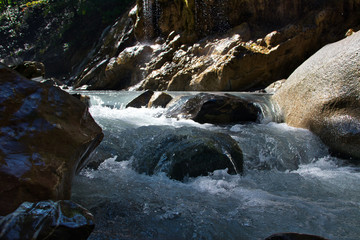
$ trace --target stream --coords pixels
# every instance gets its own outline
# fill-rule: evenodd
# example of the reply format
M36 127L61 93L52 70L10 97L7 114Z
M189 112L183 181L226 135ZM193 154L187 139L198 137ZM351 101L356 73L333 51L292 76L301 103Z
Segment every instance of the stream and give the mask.
M72 200L82 205L94 214L96 221L96 227L89 239L110 239L133 240L160 239L252 240L263 239L275 233L284 232L294 232L318 235L333 240L358 240L360 235L360 167L338 158L329 155L327 147L314 135L307 130L290 127L283 123L275 123L277 113L271 113L272 106L265 109L266 114L256 123L225 125L200 124L191 120L167 118L162 115L166 110L162 108L146 109L124 108L127 103L140 94L139 92L113 91L82 91L91 98L90 112L96 121L103 129L105 137L94 156L99 162L97 168L85 168L75 177L72 193ZM239 144L244 156L244 172L240 175L229 175L226 169L219 169L206 176L187 178L182 182L170 179L164 173L159 172L151 176L135 172L131 167L133 147L142 144L151 144L151 141L140 141L151 137L156 132L194 128L229 134ZM191 92L169 92L174 96L196 94ZM145 151L142 156L152 155L152 152ZM254 98L264 99L262 95L255 95ZM249 97L249 95L238 93L239 96ZM140 134L142 139L136 139Z

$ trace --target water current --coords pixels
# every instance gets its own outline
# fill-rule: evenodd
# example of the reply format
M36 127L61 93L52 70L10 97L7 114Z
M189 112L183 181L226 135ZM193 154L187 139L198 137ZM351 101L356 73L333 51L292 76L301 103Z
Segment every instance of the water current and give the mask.
M90 239L203 239L210 240L223 239L252 240L261 239L279 232L295 232L319 235L334 240L360 240L360 167L329 155L325 145L309 131L290 127L285 124L272 122L275 117L263 116L258 123L218 126L210 124L200 124L191 120L168 118L161 115L165 110L161 108L151 109L125 109L125 105L136 96L139 92L83 92L91 97L90 112L104 131L105 137L100 147L110 151L94 156L104 160L96 170L89 168L84 169L74 180L72 199L87 208L95 215L96 227ZM182 182L170 179L161 173L150 176L136 172L130 167L131 155L124 160L125 153L115 151L120 144L122 149L126 149L127 143L132 146L134 141L141 145L141 140L132 135L123 134L130 129L140 128L152 129L192 127L230 134L236 140L244 154L244 173L240 175L229 175L225 169L216 170L208 176L189 178ZM172 93L173 95L190 94L195 93ZM273 108L268 105L267 112Z

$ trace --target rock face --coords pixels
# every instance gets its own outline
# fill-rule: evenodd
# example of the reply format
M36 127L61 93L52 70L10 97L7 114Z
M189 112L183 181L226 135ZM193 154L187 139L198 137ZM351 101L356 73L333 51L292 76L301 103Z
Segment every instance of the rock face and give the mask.
M170 107L166 114L167 117L178 117L190 119L200 123L226 124L244 122L256 122L261 112L261 109L251 102L246 101L237 97L226 94L227 95L220 95L201 93L187 99L180 99L171 106Z
M20 240L43 239L51 239L55 240L68 239L73 239L86 240L94 228L94 217L90 212L78 205L70 201L62 200L57 202L49 201L45 201L34 203L26 202L20 205L18 209L12 213L0 219L0 239L7 240Z
M133 10L113 27L106 39L112 39L110 46L114 51L98 54L82 74L76 79L75 86L90 85L90 89L126 88L136 85L139 90L185 90L208 91L237 91L262 88L279 79L287 78L302 62L327 43L342 39L349 28L359 28L360 2L356 0L335 1L292 1L280 0L275 3L270 0L231 0L221 1L175 0L139 0Z
M47 77L55 77L59 79L67 79L80 69L83 69L84 65L89 59L91 49L98 41L102 33L107 26L111 24L135 2L135 0L125 0L118 2L111 0L104 0L100 2L95 0L84 0L80 2L76 0L67 0L66 3L62 1L55 1L50 3L43 1L17 1L11 2L11 6L5 11L1 11L0 16L0 61L7 65L15 63L19 60L41 61L45 64Z
M103 136L101 128L97 125L89 113L87 107L77 99L57 88L26 79L0 64L0 187L0 216L13 211L24 201L37 201L51 199L70 199L72 177L85 165L90 154L102 140Z
M309 129L321 138L330 148L334 152L360 159L360 67L360 33L358 32L343 40L326 46L316 53L299 67L288 79L276 93L273 98L278 104L283 112L286 123L292 126Z

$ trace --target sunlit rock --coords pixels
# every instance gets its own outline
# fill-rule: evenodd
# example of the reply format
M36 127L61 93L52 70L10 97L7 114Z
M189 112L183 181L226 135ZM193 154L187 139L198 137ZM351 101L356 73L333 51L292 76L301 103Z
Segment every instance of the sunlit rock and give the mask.
M74 174L84 167L90 154L100 142L103 136L101 128L95 122L88 111L87 107L76 98L55 87L29 80L0 64L0 187L0 216L15 210L24 201L37 201L51 199L70 199L71 185Z
M219 91L242 91L262 89L277 80L286 78L304 61L312 54L326 44L343 38L349 28L358 28L359 3L351 0L341 1L323 1L317 2L305 1L280 1L274 4L270 1L250 1L246 0L221 2L217 1L203 1L187 0L163 1L140 0L131 12L130 20L125 25L125 16L115 25L105 39L112 39L111 51L101 51L110 47L107 43L79 77L76 86L87 84L92 85L92 89L125 89L132 85L138 90ZM131 48L140 44L154 45L155 42L158 48L145 58L141 58L144 62L131 65L131 69L121 64L113 68L117 58L127 52L126 48ZM129 79L130 74L132 79L124 84L124 78ZM112 83L105 87L104 82Z
M300 66L288 79L276 93L273 98L282 109L286 123L292 126L306 128L310 129L324 141L330 147L333 152L360 159L360 62L360 34L359 32L341 41L325 46Z
M173 99L170 95L164 92L160 92L155 94L154 94L150 100L148 104L148 106L149 108L154 107L160 107L165 108L169 102Z
M65 239L75 239L84 240L88 238L94 228L94 217L89 211L79 205L67 200L56 201L58 202L48 201L44 201L35 203L25 202L18 207L14 212L0 219L0 239L5 240L21 240L44 239L60 240Z

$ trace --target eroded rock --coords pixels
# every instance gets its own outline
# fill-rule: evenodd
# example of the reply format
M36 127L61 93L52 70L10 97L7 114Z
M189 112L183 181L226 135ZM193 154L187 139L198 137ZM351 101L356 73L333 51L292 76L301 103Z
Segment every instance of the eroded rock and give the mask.
M0 64L0 187L0 216L13 211L24 201L37 201L51 199L55 200L62 199L70 199L71 185L74 174L79 171L87 162L89 156L103 138L102 130L95 122L88 111L87 107L76 98L55 87L29 80Z

